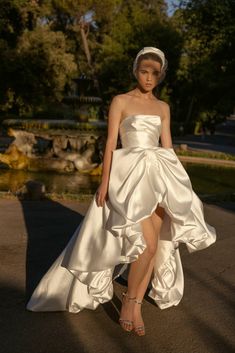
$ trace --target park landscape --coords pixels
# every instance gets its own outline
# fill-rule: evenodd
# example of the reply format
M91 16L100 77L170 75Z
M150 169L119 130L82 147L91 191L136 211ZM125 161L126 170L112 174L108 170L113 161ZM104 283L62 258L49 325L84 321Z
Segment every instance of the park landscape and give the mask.
M144 351L139 340L120 331L117 322L120 299L115 293L113 300L93 312L85 311L76 316L66 313L30 313L25 311L25 304L38 282L68 241L87 210L101 179L103 154L107 127L108 108L113 96L133 88L136 80L132 74L132 59L141 48L147 45L161 48L166 54L169 65L165 79L155 92L157 96L169 103L171 110L171 124L174 148L190 176L193 187L204 203L206 220L217 229L217 243L203 253L190 255L182 247L181 251L185 266L185 292L183 301L175 308L161 312L147 297L145 303L148 334L143 342L147 353L229 353L235 350L234 319L234 257L231 250L234 246L235 208L235 102L234 92L235 74L235 2L231 0L185 0L179 1L150 0L106 0L102 1L82 0L0 0L0 249L1 343L3 353L27 353L98 352L131 353ZM125 279L115 282L116 294L121 293L126 284Z

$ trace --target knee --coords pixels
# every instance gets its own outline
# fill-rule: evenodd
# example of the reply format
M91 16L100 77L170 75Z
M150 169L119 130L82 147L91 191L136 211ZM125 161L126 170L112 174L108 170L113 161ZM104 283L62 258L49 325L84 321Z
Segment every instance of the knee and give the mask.
M153 258L155 256L157 249L157 245L155 244L148 244L146 249L146 253L147 253L149 258Z

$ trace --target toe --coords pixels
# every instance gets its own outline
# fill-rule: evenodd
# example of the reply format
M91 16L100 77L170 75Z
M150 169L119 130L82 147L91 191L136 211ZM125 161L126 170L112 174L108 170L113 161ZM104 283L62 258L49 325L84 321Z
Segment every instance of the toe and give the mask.
M145 334L145 330L144 326L139 326L135 327L135 332L140 336L146 335Z

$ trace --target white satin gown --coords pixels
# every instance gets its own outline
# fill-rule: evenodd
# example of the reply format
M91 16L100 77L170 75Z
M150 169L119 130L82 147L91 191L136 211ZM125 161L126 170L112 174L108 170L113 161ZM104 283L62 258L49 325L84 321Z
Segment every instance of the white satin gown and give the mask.
M98 207L94 195L93 199L83 220L77 228L67 246L38 284L27 305L27 309L33 311L67 311L77 313L85 308L96 310L98 305L111 300L113 295L113 281L126 269L128 264L136 260L145 249L146 245L141 226L141 221L151 215L159 205L165 209L165 213L152 278L149 284L150 290L148 294L161 309L167 308L178 304L183 296L184 280L179 250L179 243L185 243L189 252L204 249L216 241L216 233L214 228L205 222L202 203L192 189L190 180L186 172L172 148L163 148L158 145L161 132L161 118L157 115L133 115L125 118L121 123L119 129L122 147L113 151L108 193L109 199L105 203L104 207Z

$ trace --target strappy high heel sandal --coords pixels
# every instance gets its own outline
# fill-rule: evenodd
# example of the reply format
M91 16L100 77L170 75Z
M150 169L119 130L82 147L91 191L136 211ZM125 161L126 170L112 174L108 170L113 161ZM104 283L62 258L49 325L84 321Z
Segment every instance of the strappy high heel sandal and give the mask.
M140 336L144 336L145 334L145 326L143 325L137 325L139 326L134 326L134 330L137 335ZM144 304L142 303L144 302L137 299L135 299L135 303L139 304L140 305Z
M119 318L119 322L124 331L131 332L133 328L133 321L131 320ZM128 296L128 294L123 292L122 295L122 304L124 301L124 297L126 301L131 301L136 299L136 297L131 298L131 297ZM127 326L126 328L123 324L126 324Z

